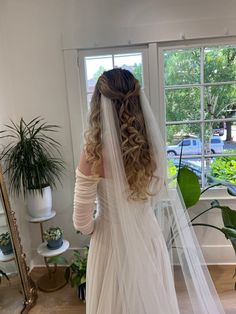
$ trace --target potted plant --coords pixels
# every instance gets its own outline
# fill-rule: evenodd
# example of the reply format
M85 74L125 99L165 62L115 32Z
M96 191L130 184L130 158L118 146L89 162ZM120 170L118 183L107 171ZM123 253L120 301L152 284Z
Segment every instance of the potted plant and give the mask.
M84 247L84 248L76 250L74 250L73 259L71 265L66 269L65 276L65 277L68 283L69 281L71 285L71 287L76 287L77 289L77 294L80 299L84 301L85 301L86 295L86 271L87 267L88 247Z
M192 226L202 226L212 228L222 233L231 243L236 255L236 210L231 209L230 207L221 205L218 200L213 200L208 208L203 210L195 216L187 223ZM208 190L217 186L223 186L227 188L228 194L235 197L236 195L236 185L226 181L220 180L213 180L216 182L202 190L197 176L186 164L182 167L181 163L182 157L182 149L181 151L179 164L178 171L176 177L186 208L189 209L199 201L202 194ZM223 222L223 226L216 226L212 224L202 223L195 222L198 218L208 212L216 210L214 209L220 209ZM235 270L234 278L236 275L236 268ZM236 291L236 282L234 288ZM174 241L174 236L172 240Z
M60 181L60 177L64 168L64 163L61 157L59 149L61 145L59 142L52 138L49 134L57 131L59 127L56 125L51 125L45 122L39 116L26 123L22 117L18 125L12 121L10 125L6 125L6 129L0 132L1 134L0 139L11 140L5 146L0 155L0 159L4 161L5 172L8 175L10 192L19 195L22 191L26 199L29 215L35 218L50 216L52 207L52 203L51 188L56 187L56 180Z
M53 250L57 249L61 247L63 243L63 230L59 227L51 227L44 231L43 234L43 238L46 242L47 240L47 247L52 250Z
M13 249L11 240L10 235L11 234L7 231L8 232L2 233L0 235L0 248L2 252L4 255L8 255L12 253L13 253Z

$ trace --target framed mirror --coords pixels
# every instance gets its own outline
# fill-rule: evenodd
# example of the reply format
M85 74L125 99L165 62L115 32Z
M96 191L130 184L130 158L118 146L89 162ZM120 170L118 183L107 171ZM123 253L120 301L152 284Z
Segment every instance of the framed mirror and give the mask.
M36 287L29 275L29 269L26 264L26 259L23 250L14 211L11 208L7 191L2 171L1 164L0 167L0 312L5 314L9 313L27 313L35 303L37 298L37 294Z

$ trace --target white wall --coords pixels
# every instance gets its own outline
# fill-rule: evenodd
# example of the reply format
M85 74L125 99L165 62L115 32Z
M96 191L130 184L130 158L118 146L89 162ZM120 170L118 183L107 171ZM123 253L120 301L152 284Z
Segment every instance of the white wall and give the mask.
M145 0L131 0L127 1L123 0L118 1L116 0L88 0L86 1L69 1L66 10L67 23L64 31L63 42L64 47L70 48L74 47L78 48L123 45L138 43L157 41L165 41L180 40L184 34L185 39L215 37L224 36L225 34L232 35L236 35L236 4L234 0L228 0L224 1L218 0Z
M236 2L232 0L221 1L217 0L202 1L184 0L135 1L93 0L80 1L70 0L0 0L0 67L0 124L5 123L9 118L18 119L22 116L27 120L39 115L46 118L47 122L60 124L63 128L57 137L63 146L62 150L66 163L66 172L63 178L63 188L59 184L57 191L53 191L53 203L58 215L53 220L53 225L59 225L65 230L65 238L70 240L72 248L82 245L87 239L77 236L73 228L71 220L74 178L74 169L71 138L71 133L67 102L67 93L63 60L63 49L124 45L135 43L143 43L151 41L162 41L179 40L183 34L187 38L196 38L222 36L226 33L230 35L236 35ZM22 202L13 201L13 205L18 215L26 248L30 237L33 254L34 263L42 263L35 251L36 247L40 243L39 226L29 225L24 220L25 210ZM226 254L224 262L232 262L231 252ZM222 261L215 255L216 259L209 262ZM213 237L210 244L215 242ZM45 226L51 225L48 221ZM222 244L221 239L217 244ZM78 124L81 122L78 116Z

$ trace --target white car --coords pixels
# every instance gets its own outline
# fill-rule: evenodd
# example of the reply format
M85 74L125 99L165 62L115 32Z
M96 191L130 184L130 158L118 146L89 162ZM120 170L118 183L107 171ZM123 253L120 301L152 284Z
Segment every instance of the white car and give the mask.
M201 154L202 146L201 140L198 138L186 138L182 140L176 145L173 145L167 146L167 152L168 156L171 156L180 155L181 150L181 146L183 146L183 154L186 155L197 155ZM224 144L222 140L219 136L212 136L210 142L210 147L209 147L212 154L219 154L223 153L223 150Z

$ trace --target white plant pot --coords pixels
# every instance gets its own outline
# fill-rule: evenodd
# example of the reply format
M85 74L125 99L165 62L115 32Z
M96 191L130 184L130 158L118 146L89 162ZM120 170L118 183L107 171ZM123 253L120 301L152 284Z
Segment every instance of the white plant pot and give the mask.
M27 191L26 196L26 198L28 213L31 217L36 218L47 217L51 215L52 209L52 198L51 187L49 186L42 189L43 190L43 194L41 194L39 189L33 192L35 193L29 193L29 191Z

